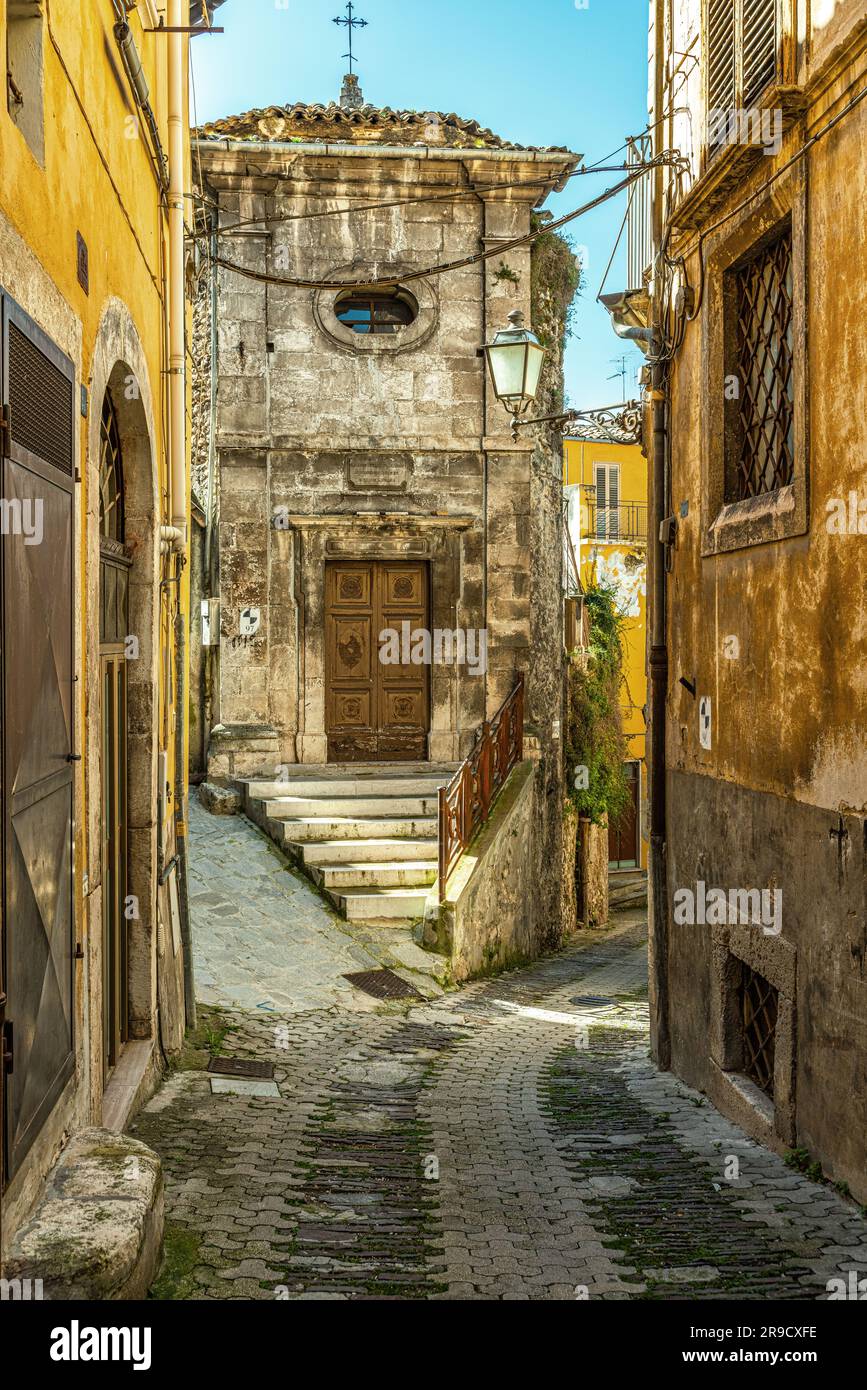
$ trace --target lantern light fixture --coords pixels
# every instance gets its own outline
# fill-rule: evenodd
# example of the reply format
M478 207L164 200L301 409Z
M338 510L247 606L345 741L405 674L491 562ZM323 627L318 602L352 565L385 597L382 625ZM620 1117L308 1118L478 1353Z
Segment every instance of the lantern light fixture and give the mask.
M485 344L483 348L497 399L501 401L512 417L523 415L537 395L546 350L532 331L525 327L523 311L514 308L508 315L509 327L499 330L491 343Z

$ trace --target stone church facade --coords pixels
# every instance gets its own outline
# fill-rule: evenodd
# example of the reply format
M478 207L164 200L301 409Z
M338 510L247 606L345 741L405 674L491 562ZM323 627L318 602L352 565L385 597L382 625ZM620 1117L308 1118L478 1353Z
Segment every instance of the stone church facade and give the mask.
M530 232L534 211L579 163L570 151L520 148L455 115L392 112L365 105L350 78L340 105L275 107L215 122L194 133L194 162L213 213L203 232L211 251L212 275L202 275L195 350L194 483L207 517L202 599L208 600L212 644L202 649L203 772L213 779L269 774L282 765L406 762L453 766L466 756L480 728L526 673L526 749L561 793L562 650L560 456L525 432L513 443L506 411L495 401L479 350L517 307L532 322L530 245L432 277L411 279L415 270L467 258ZM389 283L389 294L284 285L279 280ZM398 641L390 662L380 650L383 630Z

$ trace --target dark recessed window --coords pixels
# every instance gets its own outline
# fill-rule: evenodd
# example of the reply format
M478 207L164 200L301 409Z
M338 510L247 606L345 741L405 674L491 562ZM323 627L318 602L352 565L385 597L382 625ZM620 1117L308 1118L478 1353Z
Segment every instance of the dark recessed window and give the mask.
M417 305L410 295L402 291L390 294L348 293L339 297L335 305L336 317L347 327L357 334L395 334L413 322L417 315Z
M770 983L744 963L742 967L741 994L741 1007L743 1054L743 1071L763 1092L773 1099L774 1091L775 1041L778 1012L778 991Z

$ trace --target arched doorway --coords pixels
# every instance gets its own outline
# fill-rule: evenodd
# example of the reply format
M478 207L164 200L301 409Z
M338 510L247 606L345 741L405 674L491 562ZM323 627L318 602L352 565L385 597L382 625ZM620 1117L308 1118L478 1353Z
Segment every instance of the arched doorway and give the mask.
M103 1077L106 1082L128 1037L128 953L126 908L128 872L127 640L129 635L129 596L131 559L127 551L123 461L117 416L109 388L103 398L100 426L99 491L100 562L99 579L100 744L103 964Z

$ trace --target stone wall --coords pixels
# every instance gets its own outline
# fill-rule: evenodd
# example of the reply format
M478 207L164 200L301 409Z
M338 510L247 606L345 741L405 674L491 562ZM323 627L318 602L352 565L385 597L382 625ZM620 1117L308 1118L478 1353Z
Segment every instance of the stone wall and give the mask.
M538 828L534 816L534 779L539 773L529 761L514 768L488 820L449 879L446 900L440 904L436 887L428 901L423 928L423 944L450 957L452 980L457 983L513 966L534 958L543 946L545 927L537 882L527 866L539 862Z
M323 666L315 631L322 618L320 575L328 558L346 553L416 555L431 564L434 626L488 631L488 675L443 666L432 670L430 757L451 762L466 754L481 720L499 707L520 669L528 672L528 720L535 753L556 765L560 650L559 448L509 439L507 413L491 398L478 348L517 306L530 316L530 249L523 246L500 261L409 284L420 308L416 321L394 337L359 337L333 315L334 293L267 286L220 267L217 284L220 652L211 726L257 725L277 732L279 762L324 761ZM418 169L414 158L380 167L375 160L299 157L289 178L249 178L224 150L204 155L204 164L220 206L219 257L264 274L302 265L308 277L390 273L474 253L480 245L526 232L531 226L531 200L504 192L336 217L303 218L325 200L380 199L411 179L451 193L462 165ZM209 318L200 305L195 324L198 392L193 415L208 408ZM489 184L524 174L518 153L514 162L484 168L481 154L469 161ZM262 623L255 637L241 637L238 614L247 606L260 609ZM243 237L230 234L238 220L246 223ZM208 278L202 277L200 295L210 298Z
M668 925L652 947L667 980L672 1066L768 1144L805 1147L828 1175L867 1197L867 1115L863 1079L867 1070L867 794L864 536L848 519L850 497L864 510L865 415L852 404L863 392L867 358L859 303L840 268L841 247L852 267L864 261L867 115L863 103L842 114L867 73L867 25L863 4L841 0L821 22L816 14L792 59L800 93L778 153L757 153L730 188L721 181L739 150L724 150L675 216L683 230L671 243L693 286L705 284L700 307L670 370L670 493L679 521L666 584L670 676L666 708ZM744 502L731 500L725 486L727 352L721 311L731 271L783 229L791 236L793 469L787 485ZM743 967L752 969L778 991L774 1098L745 1079L732 1024ZM734 928L676 922L673 896L699 884L781 894L781 922L770 935L760 923ZM686 52L701 31L699 0L684 0L672 46ZM700 103L702 72L697 64L677 100L686 111ZM691 144L684 120L663 134L664 145ZM801 157L805 142L839 114L842 118ZM711 728L699 728L701 698L711 698Z

